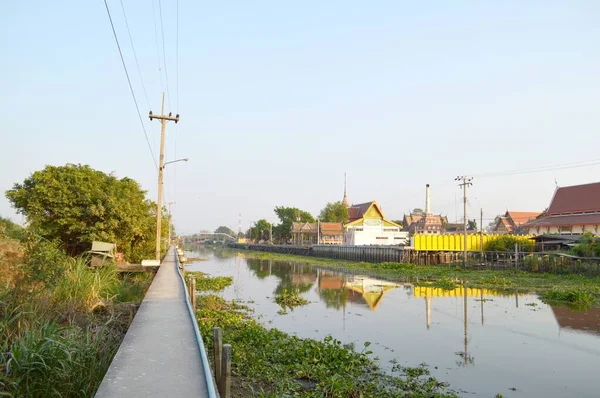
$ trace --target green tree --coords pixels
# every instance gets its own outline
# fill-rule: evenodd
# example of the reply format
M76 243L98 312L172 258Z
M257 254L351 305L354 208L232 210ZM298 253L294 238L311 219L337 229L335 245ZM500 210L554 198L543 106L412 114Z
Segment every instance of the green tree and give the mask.
M348 221L348 208L341 201L337 201L339 202L327 203L326 205L321 211L319 215L319 219L324 222L338 222L342 223Z
M259 219L261 220L256 221L253 227L255 231L256 238L254 239L261 240L265 240L263 241L269 240L269 236L271 227L271 225L268 221L264 219Z
M477 223L475 219L471 220L468 220L468 224L467 229L473 231L477 230Z
M280 224L279 224L273 228L273 234L275 239L279 242L285 242L290 240L292 236L291 235L292 226L293 222L316 222L310 213L294 207L282 207L275 207L274 211L280 220Z
M220 226L213 232L218 233L224 233L230 236L235 237L236 235L236 233L228 227L226 226Z
M6 191L6 196L19 213L25 215L32 231L44 238L52 241L57 240L70 254L78 254L90 249L92 241L96 240L116 243L118 250L124 252L127 259L136 263L145 257L152 257L156 227L156 205L145 197L145 193L136 181L127 177L119 179L113 175L109 175L85 165L68 164L64 166L47 166L42 170L35 172L21 183L14 184L13 189ZM168 233L169 218L167 212L163 209L162 236L166 237Z

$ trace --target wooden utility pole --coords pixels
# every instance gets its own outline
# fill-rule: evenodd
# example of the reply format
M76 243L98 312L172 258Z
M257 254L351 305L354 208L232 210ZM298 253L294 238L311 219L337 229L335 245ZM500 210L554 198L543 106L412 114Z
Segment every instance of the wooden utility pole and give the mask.
M482 265L484 261L483 258L483 210L481 207L480 212L480 249L481 259Z
M158 189L157 212L156 219L157 217L156 232L156 259L160 261L161 243L161 228L162 208L163 182L164 160L164 147L166 123L168 121L175 121L176 124L179 120L179 113L174 118L170 112L169 115L164 115L164 99L165 95L163 91L162 95L161 110L161 115L153 115L152 111L149 112L149 116L150 120L157 119L161 121L161 132L160 151L159 162Z
M460 181L462 182L458 185L463 187L463 196L464 208L463 212L464 222L464 236L463 259L463 265L466 269L467 261L467 244L468 240L467 235L467 227L468 223L467 218L467 186L473 185L470 181L473 179L471 177L463 176L459 176L455 178L455 181Z

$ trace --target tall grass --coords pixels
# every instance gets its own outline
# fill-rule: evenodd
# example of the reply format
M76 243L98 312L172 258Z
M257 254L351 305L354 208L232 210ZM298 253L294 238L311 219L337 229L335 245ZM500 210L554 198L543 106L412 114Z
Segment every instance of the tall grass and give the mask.
M146 275L121 277L113 265L94 269L89 268L85 258L72 258L62 255L60 249L51 242L27 247L21 262L14 262L8 268L21 270L23 277L19 285L0 285L0 396L55 397L89 397L95 393L127 329L130 319L130 306L121 302L140 302L152 276Z
M85 258L77 258L69 261L68 260L67 269L64 275L58 282L52 294L52 300L54 305L69 313L90 311L102 304L102 306L112 298L111 294L114 290L116 286L120 284L119 277L116 268L109 265L91 270L88 266Z

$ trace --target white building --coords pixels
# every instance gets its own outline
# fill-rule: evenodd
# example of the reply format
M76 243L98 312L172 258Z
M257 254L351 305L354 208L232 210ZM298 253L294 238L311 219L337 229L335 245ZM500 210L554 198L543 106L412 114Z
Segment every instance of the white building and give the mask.
M409 245L408 232L401 232L401 226L385 218L379 206L376 201L365 203L351 206L348 210L349 216L349 222L344 227L344 245L358 246L363 245Z

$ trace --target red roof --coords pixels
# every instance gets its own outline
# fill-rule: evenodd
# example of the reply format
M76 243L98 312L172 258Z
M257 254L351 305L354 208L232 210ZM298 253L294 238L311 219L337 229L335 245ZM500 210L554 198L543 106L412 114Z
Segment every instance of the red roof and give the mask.
M553 198L547 213L551 215L570 213L575 213L596 211L600 211L600 183L593 183L566 187L561 187L556 190Z
M537 218L541 213L539 212L531 212L511 211L507 211L506 215L510 218L516 227L519 227L520 225L533 220Z
M529 222L524 225L529 228L534 227L571 226L574 225L591 225L600 224L600 214L579 214L577 215L553 215Z
M368 202L366 203L365 203L353 205L349 208L348 207L349 220L350 222L354 221L363 217L366 212L370 207L373 203L374 202Z

